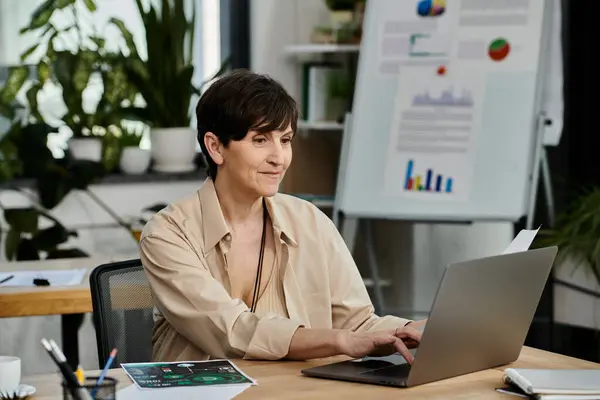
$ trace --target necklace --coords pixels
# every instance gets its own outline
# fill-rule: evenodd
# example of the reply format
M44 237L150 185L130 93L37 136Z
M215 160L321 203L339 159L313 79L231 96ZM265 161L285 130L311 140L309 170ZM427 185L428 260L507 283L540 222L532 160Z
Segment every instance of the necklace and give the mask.
M258 295L262 274L262 269L264 254L266 238L266 234L267 216L268 214L264 197L262 202L263 208L263 222L261 242L259 257L257 268L257 272L255 280L253 297L250 311L255 312Z

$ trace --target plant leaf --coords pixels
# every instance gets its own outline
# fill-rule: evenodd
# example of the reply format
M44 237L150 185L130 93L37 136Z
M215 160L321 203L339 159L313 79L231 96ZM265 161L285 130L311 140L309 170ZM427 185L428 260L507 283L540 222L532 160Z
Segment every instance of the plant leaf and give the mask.
M37 248L34 241L31 239L21 239L17 247L16 260L19 261L28 261L39 260L40 256Z
M14 101L18 93L21 89L24 83L29 75L29 66L19 66L15 67L9 67L9 75L4 86L0 92L0 101L4 104L9 104Z
M20 59L22 63L26 61L26 60L38 47L40 43L38 42L36 43L27 49L21 54Z
M14 260L17 253L18 246L21 239L20 236L20 232L13 229L9 229L6 237L5 246L5 255L7 260Z
M69 169L72 188L81 190L85 190L90 183L104 175L105 172L102 163L85 160L75 160Z
M74 258L85 258L90 256L82 250L75 248L72 249L56 249L48 252L46 259L53 259Z
M60 224L57 224L42 230L35 236L33 240L35 245L39 250L47 252L56 248L60 244L65 243L70 237L75 235L74 232L68 230Z
M192 2L192 17L188 25L188 49L187 59L184 61L189 65L193 64L193 55L195 43L195 25L197 17L196 2Z
M56 129L44 123L31 123L21 128L16 142L19 154L24 166L23 171L25 177L32 178L36 178L43 175L48 168L54 163L54 158L47 145L47 138L49 133L58 131Z
M71 190L68 180L68 171L63 167L54 165L45 169L43 173L36 179L36 187L38 192L40 203L45 209L52 209L58 205Z
M35 234L38 230L38 213L36 209L30 207L26 208L13 208L4 210L4 219L11 228L19 232Z
M131 55L137 55L138 53L135 43L133 34L128 30L125 24L122 20L112 17L114 18L110 18L109 23L115 25L119 30L123 36L125 40L128 49Z
M32 14L31 19L29 25L25 27L20 30L20 34L23 34L31 30L33 30L43 26L49 21L55 9L54 4L56 0L46 0L36 8Z
M46 56L49 60L54 61L56 60L57 53L54 46L54 41L58 35L60 31L54 30L53 34L49 37L48 42L47 50L46 52Z
M120 107L115 110L115 116L122 120L140 121L149 124L153 119L149 109L142 107Z
M42 85L40 82L36 82L27 90L26 95L30 107L30 111L33 117L38 121L43 121L43 118L39 111L38 104L38 99L37 101L39 91L42 89Z
M39 80L41 84L44 84L49 78L50 80L50 73L51 75L50 67L46 61L42 60L38 63L37 67L37 71L38 79Z
M83 0L85 5L86 5L87 9L91 12L95 12L97 9L97 7L94 1L95 0Z
M599 267L600 263L600 188L593 188L583 192L565 211L558 215L554 228L543 232L541 238L538 242L540 246L555 245L560 249L557 258L557 264L569 259L577 268L584 267L593 274L600 285Z
M97 36L93 36L89 39L99 48L97 49L102 49L104 48L106 43L106 39Z

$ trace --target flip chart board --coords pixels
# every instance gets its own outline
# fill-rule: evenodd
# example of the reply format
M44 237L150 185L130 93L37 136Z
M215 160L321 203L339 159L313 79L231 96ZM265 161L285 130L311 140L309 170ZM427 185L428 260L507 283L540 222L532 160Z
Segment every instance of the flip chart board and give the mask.
M336 200L339 210L349 216L432 221L517 220L525 214L535 156L543 85L545 73L541 55L547 53L546 41L550 8L544 0L379 0L367 2L352 114L345 133Z

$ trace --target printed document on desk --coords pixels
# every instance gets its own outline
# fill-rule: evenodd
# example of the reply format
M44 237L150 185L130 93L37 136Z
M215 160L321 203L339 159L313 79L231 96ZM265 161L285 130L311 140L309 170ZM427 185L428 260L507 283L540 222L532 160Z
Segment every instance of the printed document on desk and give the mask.
M229 360L210 360L208 361L190 361L168 362L144 363L124 363L120 365L128 375L140 389L148 390L170 388L201 386L233 385L246 384L254 385L257 383L245 374Z
M10 276L14 277L0 285L0 287L7 287L11 286L16 287L36 287L33 282L35 278L40 278L48 280L51 287L56 286L76 286L81 284L87 272L87 269L70 269L66 270L52 270L30 271L22 271L0 272L0 281Z
M528 230L522 229L519 233L513 240L502 254L507 254L519 252L527 251L535 238L540 228L533 230Z

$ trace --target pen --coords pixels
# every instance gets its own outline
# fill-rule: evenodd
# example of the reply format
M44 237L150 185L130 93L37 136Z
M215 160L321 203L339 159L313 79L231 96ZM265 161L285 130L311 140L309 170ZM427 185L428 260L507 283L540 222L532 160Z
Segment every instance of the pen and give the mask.
M5 278L1 280L0 279L0 284L2 284L9 281L14 278L14 275L10 275Z
M85 381L84 372L82 367L80 366L79 365L75 372L78 382L79 380L80 385L83 385Z
M56 363L60 370L72 396L76 400L92 400L87 390L80 385L76 377L66 361L66 359L64 355L53 340L48 341L45 338L40 341L54 362Z
M101 385L111 365L115 358L117 353L117 349L115 347L111 352L109 357L98 379L96 384L96 388L93 389L91 393L92 397L93 398L100 385Z

